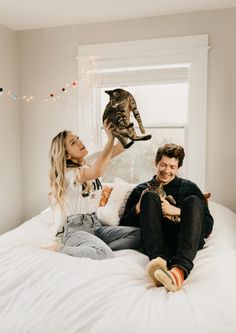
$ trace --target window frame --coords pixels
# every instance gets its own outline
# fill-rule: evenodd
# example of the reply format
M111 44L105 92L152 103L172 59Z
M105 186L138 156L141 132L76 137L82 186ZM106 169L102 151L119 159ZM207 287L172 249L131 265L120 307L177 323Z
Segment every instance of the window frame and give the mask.
M154 66L160 67L175 64L188 64L189 68L189 76L188 81L189 85L188 104L188 123L186 131L187 135L186 156L185 164L186 172L186 177L197 183L201 190L205 192L206 156L207 102L207 76L208 44L208 35L203 35L154 39L100 44L84 45L78 46L78 76L79 80L78 89L78 107L79 119L78 128L79 134L86 143L91 153L98 148L98 141L100 128L94 107L98 101L94 88L99 85L99 76L103 71L116 70L119 68L123 68L147 66Z

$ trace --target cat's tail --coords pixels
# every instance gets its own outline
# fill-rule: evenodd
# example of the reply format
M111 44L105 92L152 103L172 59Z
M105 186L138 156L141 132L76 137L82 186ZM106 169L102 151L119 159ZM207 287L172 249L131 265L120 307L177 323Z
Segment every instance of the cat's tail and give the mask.
M148 134L150 135L138 136L139 135L132 137L133 142L134 141L143 141L150 140L152 136L153 135Z

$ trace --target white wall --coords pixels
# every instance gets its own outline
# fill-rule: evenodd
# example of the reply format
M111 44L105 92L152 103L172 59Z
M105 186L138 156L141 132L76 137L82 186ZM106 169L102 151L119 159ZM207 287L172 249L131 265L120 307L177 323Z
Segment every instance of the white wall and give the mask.
M4 94L0 96L0 150L1 154L0 173L0 210L1 214L0 225L0 234L10 229L15 227L20 223L22 214L21 199L21 185L20 162L20 139L19 116L19 107L18 102L13 100L7 95ZM17 59L18 55L17 38L17 33L1 25L0 26L0 43L1 47L0 58L0 87L5 89L5 91L12 88L12 92L18 94L18 64Z
M111 23L83 25L18 32L19 51L20 85L22 94L43 96L55 88L59 89L67 82L77 78L77 62L75 58L78 45L109 42L203 34L208 34L211 48L209 52L208 91L207 160L207 170L206 189L212 193L212 199L227 206L236 211L235 191L236 179L235 166L236 162L235 135L236 111L235 113L236 59L235 33L236 27L236 9L229 9L149 18ZM51 139L58 131L65 128L76 131L78 127L77 120L77 96L75 92L63 98L54 103L50 102L46 103L37 101L28 104L21 102L21 124L22 154L23 210L25 219L34 215L47 206L47 193L49 189L47 179L49 165L48 160L48 150Z

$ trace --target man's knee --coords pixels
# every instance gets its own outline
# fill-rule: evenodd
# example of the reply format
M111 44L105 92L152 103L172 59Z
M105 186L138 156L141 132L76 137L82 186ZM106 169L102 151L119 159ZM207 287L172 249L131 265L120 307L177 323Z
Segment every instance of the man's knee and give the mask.
M149 191L146 192L142 195L141 204L143 203L150 202L154 203L161 204L161 201L159 195L157 193Z
M200 198L198 196L194 195L189 195L191 196L186 197L183 202L183 205L189 205L193 207L202 207L202 202Z
M156 224L157 222L162 220L163 216L161 204L161 200L158 194L148 191L143 194L143 196L141 201L140 210L140 222L141 228L144 227L145 229L145 225Z
M196 220L203 221L204 219L204 207L203 202L200 198L195 195L191 195L184 199L183 204L181 210L181 216L182 218L185 216L189 218L192 217L192 221ZM195 218L195 219L193 218L194 216ZM193 222L196 223L196 222L197 221Z

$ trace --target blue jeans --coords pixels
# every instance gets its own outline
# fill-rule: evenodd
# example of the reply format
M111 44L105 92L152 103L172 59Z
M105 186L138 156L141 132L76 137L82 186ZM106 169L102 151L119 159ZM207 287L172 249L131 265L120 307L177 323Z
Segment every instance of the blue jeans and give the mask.
M80 257L85 257L100 260L114 257L114 254L112 250L133 249L137 249L140 244L140 229L135 227L115 226L103 226L94 213L92 214L77 214L68 217L62 240L64 246L60 250L60 252L73 256Z

